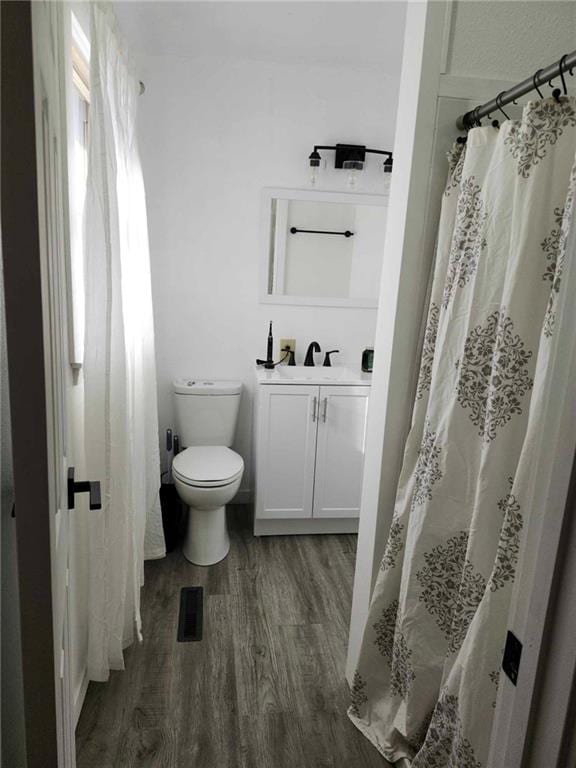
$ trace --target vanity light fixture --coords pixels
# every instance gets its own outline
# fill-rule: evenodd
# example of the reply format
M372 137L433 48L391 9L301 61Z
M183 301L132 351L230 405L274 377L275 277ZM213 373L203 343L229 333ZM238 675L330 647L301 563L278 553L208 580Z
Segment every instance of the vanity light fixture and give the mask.
M313 150L309 157L310 182L314 187L317 183L323 159L318 150L330 150L335 151L334 168L347 170L349 174L349 184L352 188L356 187L358 174L363 170L367 154L376 154L385 156L383 167L383 173L391 173L393 166L393 155L391 151L367 148L363 145L347 144L337 144L333 146L323 145L315 145Z

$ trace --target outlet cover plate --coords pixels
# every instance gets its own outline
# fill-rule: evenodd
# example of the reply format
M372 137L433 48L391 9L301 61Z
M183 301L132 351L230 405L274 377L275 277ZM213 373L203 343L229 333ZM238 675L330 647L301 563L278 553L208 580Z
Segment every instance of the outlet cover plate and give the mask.
M290 347L291 351L295 353L296 349L296 340L288 338L281 338L279 344L280 357L282 357L283 351L286 347Z
M502 668L505 673L514 685L517 685L520 663L522 652L522 642L508 629L503 657Z

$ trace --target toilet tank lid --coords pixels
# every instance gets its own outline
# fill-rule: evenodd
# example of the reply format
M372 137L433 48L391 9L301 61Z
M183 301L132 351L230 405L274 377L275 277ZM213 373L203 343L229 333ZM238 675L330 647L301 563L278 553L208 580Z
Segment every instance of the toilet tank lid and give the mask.
M175 394L194 395L236 395L241 393L242 386L242 382L235 380L214 380L190 377L177 378L173 383L174 390Z

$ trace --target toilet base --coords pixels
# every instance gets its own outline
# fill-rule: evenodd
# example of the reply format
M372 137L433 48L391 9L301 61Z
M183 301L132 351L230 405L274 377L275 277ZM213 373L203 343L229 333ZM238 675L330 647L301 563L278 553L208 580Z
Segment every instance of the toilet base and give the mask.
M227 556L230 548L230 541L227 528L226 517L226 507L222 506L215 509L197 509L193 507L188 507L188 522L186 536L183 545L183 554L188 561L196 565L207 566L218 563Z

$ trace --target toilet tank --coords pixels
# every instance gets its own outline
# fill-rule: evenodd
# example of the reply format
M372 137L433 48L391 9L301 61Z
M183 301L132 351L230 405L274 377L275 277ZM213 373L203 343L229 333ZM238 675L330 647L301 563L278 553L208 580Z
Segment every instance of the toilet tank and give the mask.
M240 381L211 380L187 378L183 378L173 381L176 419L176 431L183 447L206 445L231 446L234 438L238 415L242 386Z

